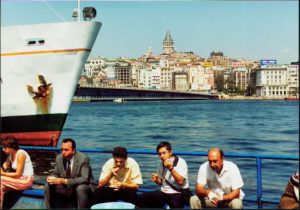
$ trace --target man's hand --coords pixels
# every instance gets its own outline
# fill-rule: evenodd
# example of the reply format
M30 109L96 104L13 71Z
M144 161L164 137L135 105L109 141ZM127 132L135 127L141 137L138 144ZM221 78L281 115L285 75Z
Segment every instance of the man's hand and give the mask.
M151 177L151 181L155 182L155 183L160 185L161 184L161 180L158 174L154 173L153 173Z
M52 180L56 177L52 176L49 176L46 178L46 182L50 184L52 184Z
M122 185L124 184L118 181L114 180L113 184L112 182L110 186L110 187L114 189L116 191L117 191L122 188L123 188L124 185Z
M54 176L48 176L46 181L51 185L53 184L58 185L67 184L66 179L53 177Z
M170 158L166 159L163 163L164 167L166 167L168 169L172 169L173 168L173 164L174 158Z
M123 188L123 184L121 182L117 182L115 183L114 184L114 190L116 190L116 191L122 188Z
M116 176L117 176L117 172L121 169L118 167L114 167L112 170L112 174Z
M208 195L208 197L212 204L213 203L215 205L219 205L217 204L223 200L223 195L224 193L220 191L215 192L211 191Z
M218 190L214 193L216 193L217 199L218 201L222 201L223 199L224 192L220 190Z

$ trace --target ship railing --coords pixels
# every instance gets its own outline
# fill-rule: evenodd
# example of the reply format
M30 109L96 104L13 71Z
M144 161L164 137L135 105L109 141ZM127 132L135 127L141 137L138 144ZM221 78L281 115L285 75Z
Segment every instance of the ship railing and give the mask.
M242 154L226 153L226 157L238 158L255 159L256 161L256 182L257 186L256 193L256 199L250 198L245 198L242 200L252 203L257 203L258 208L262 208L264 203L274 204L278 204L280 201L273 199L269 199L263 198L262 171L262 159L282 160L286 160L299 161L299 157L295 156L276 155L260 154ZM108 149L100 148L91 149L93 148L84 149L86 148L79 148L76 150L86 153L106 153L111 154L112 150ZM60 151L60 148L48 147L25 146L21 147L27 150L50 151ZM145 150L141 149L128 149L128 154L132 154L158 155L156 151ZM194 156L207 156L207 152L190 152L176 151L175 155ZM144 189L143 191L149 191Z

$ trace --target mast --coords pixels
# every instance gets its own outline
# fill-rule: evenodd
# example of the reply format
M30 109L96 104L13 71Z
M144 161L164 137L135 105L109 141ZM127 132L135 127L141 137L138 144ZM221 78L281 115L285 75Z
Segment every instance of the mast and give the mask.
M78 17L77 21L80 22L81 21L80 18L81 20L80 15L81 17L80 12L80 0L77 0L77 7Z

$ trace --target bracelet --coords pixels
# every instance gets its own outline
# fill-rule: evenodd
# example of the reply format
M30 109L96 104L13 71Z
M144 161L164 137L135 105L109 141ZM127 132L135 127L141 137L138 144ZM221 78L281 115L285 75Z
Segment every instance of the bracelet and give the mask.
M171 171L174 169L174 165L173 167L168 170Z

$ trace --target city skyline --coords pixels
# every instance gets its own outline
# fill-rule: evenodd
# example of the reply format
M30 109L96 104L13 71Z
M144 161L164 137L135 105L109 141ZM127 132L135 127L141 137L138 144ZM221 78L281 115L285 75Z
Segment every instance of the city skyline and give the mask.
M99 56L110 58L126 57L133 58L139 57L146 53L150 46L154 54L162 54L162 43L168 29L174 42L175 50L179 52L193 52L207 59L212 51L222 51L224 55L234 59L242 58L251 60L270 59L277 59L279 63L289 63L298 60L299 42L298 1L149 1L81 1L81 7L92 6L97 9L97 15L95 19L103 24L91 54L92 57ZM48 22L73 21L72 12L77 5L77 1L1 1L1 26L41 23Z

